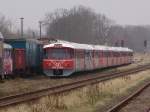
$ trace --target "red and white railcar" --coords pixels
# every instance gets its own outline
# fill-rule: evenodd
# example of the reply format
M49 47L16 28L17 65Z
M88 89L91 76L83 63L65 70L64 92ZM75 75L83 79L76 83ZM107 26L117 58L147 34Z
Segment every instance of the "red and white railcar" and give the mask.
M92 70L107 67L116 66L126 64L128 64L132 62L132 56L133 52L131 49L119 47L112 47L95 45L81 44L63 41L58 42L47 45L45 45L43 49L44 49L43 69L44 73L48 76L68 76L75 72L82 71Z

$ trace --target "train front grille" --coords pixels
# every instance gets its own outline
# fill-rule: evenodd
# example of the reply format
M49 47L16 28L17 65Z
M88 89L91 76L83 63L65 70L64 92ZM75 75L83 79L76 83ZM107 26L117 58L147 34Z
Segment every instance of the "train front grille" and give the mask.
M63 75L63 70L59 69L54 69L53 72L54 75Z

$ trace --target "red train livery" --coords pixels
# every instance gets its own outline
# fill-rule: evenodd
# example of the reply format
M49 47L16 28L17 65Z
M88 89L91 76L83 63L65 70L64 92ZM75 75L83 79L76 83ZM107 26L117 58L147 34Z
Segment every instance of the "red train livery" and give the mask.
M43 68L44 73L48 76L68 76L75 72L82 71L92 70L96 69L109 67L114 66L122 65L124 64L128 64L132 62L133 55L133 51L132 50L128 48L118 47L112 47L95 45L81 44L63 41L58 42L46 45L43 47L44 51Z

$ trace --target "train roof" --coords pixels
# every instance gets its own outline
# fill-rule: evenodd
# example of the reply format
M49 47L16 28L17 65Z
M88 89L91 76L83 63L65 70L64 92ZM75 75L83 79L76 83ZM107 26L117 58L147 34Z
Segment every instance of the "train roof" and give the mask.
M57 42L46 45L45 44L43 48L55 47L53 46L57 45L61 45L61 47L66 47L74 49L78 49L93 50L99 50L112 51L116 51L120 52L118 51L128 52L132 52L134 51L130 49L125 47L115 47L107 46L97 45L83 44L76 43L72 42L64 41L57 41Z
M4 43L4 45L3 43L4 49L12 49L12 46L8 44Z

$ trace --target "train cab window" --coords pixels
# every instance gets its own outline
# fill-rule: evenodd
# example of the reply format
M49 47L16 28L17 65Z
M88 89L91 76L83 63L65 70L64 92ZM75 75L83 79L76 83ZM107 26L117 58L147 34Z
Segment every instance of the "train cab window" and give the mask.
M44 55L44 57L50 59L68 59L73 58L73 50L64 48L52 48L50 49L46 49L44 52L45 57Z

